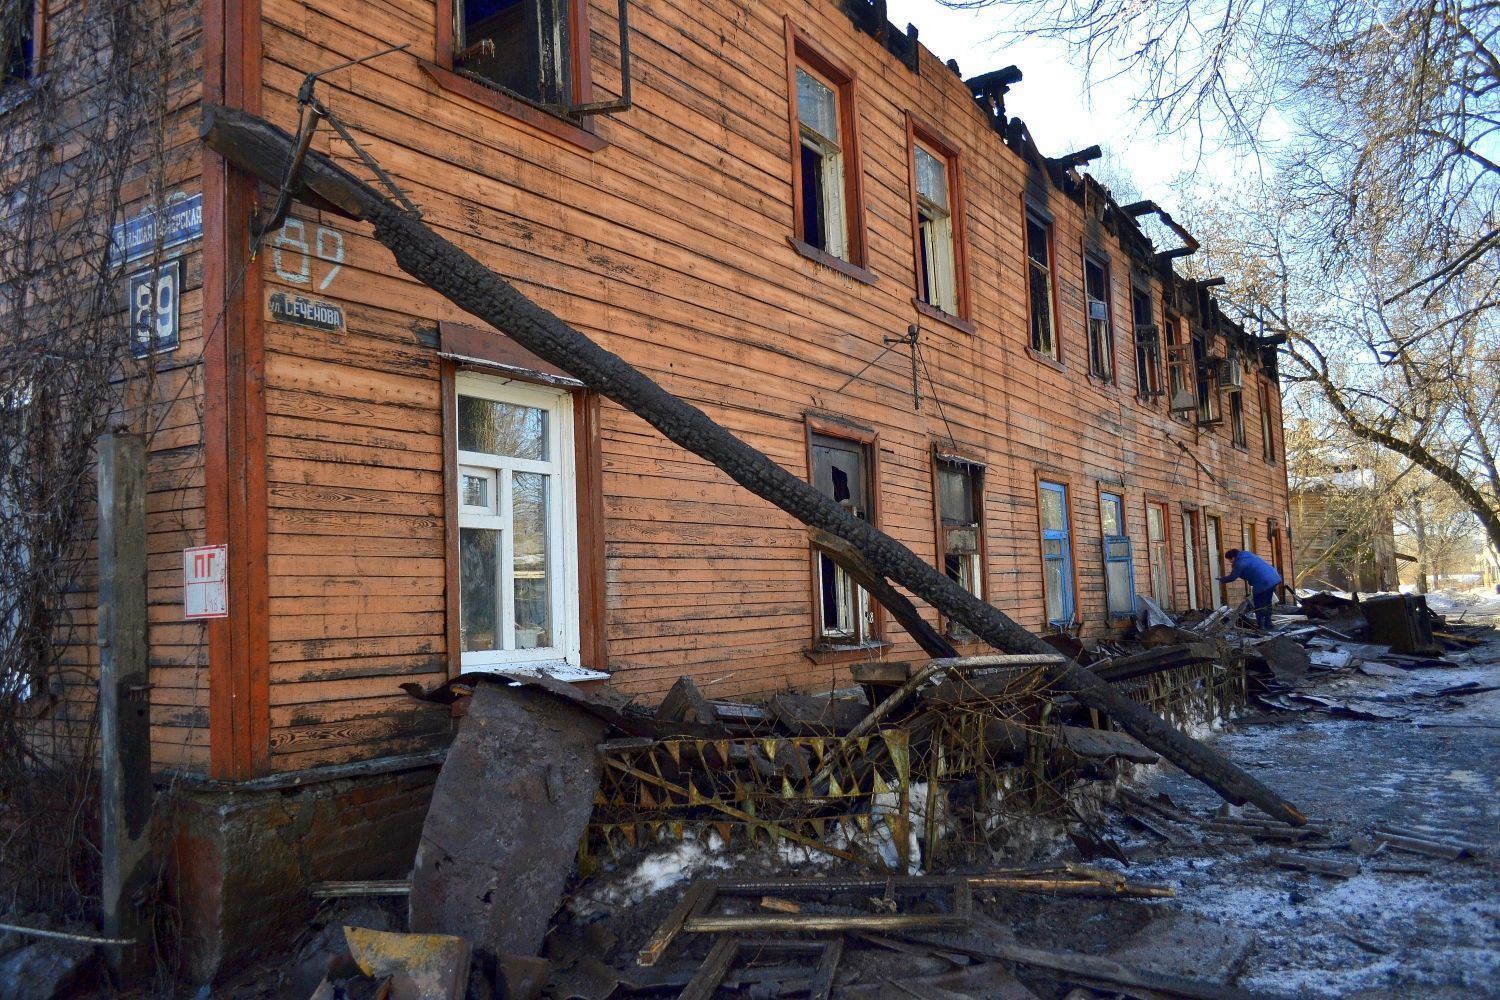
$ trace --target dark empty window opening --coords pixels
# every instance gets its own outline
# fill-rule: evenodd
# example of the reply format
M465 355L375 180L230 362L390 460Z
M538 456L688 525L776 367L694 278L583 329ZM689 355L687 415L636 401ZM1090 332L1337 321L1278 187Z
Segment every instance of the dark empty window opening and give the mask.
M1109 275L1107 263L1086 256L1084 264L1085 289L1087 302L1087 326L1090 368L1091 374L1105 381L1113 381L1114 375L1113 360L1113 339L1109 298Z
M0 4L0 37L3 41L3 66L0 70L0 85L31 78L35 74L37 55L37 4L33 2L9 2Z
M1196 331L1192 337L1192 354L1196 385L1196 408L1197 424L1209 427L1222 421L1218 398L1219 376L1217 359L1209 357L1206 334Z
M531 101L551 107L566 107L570 102L569 70L569 10L572 0L455 0L455 68L470 76Z
M1243 394L1239 391L1229 393L1229 406L1231 426L1232 444L1243 449L1246 445L1243 404Z
M1152 321L1152 300L1149 292L1137 288L1132 291L1132 304L1135 344L1137 390L1142 399L1161 395L1160 370L1160 327Z
M1030 345L1033 350L1054 359L1059 359L1053 311L1053 290L1051 240L1050 227L1028 212L1026 219L1026 251L1028 259L1028 281L1030 320Z

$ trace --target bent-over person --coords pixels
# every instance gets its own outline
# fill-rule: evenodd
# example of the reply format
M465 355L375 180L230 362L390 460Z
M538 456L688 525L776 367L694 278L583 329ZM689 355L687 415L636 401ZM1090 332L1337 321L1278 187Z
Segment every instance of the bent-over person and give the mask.
M1237 549L1227 549L1222 557L1232 563L1231 572L1219 578L1224 584L1243 579L1249 584L1252 592L1252 602L1258 626L1265 631L1271 628L1271 603L1277 586L1282 583L1282 578L1276 568L1254 553Z

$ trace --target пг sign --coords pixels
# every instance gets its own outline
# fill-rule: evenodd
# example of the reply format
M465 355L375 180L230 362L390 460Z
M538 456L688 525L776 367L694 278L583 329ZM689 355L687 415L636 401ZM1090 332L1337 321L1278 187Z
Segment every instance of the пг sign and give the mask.
M227 545L190 547L184 550L184 618L190 620L228 617L227 604Z

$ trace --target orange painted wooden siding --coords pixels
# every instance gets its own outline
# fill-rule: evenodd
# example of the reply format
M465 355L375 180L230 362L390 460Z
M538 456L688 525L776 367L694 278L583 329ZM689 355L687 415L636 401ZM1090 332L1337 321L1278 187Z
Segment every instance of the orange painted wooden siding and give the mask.
M297 119L294 97L305 73L402 43L412 49L323 77L319 94L441 232L588 335L622 355L800 476L807 473L807 415L843 418L878 434L880 526L923 555L937 553L931 465L935 447L984 460L987 595L1021 623L1040 628L1043 616L1036 479L1067 481L1084 632L1105 633L1098 489L1123 493L1138 592L1150 593L1145 502L1167 501L1175 603L1184 606L1182 504L1222 517L1228 546L1252 519L1264 554L1268 521L1286 519L1284 466L1261 461L1259 397L1249 376L1243 401L1248 450L1232 447L1227 426L1199 431L1136 397L1128 260L1108 234L1090 234L1081 207L1039 177L1031 192L1053 216L1063 371L1028 355L1022 203L1030 172L976 109L962 81L924 50L917 75L852 25L834 0L666 0L631 4L634 109L593 120L602 148L589 149L441 88L418 62L436 60L433 0L261 0L260 42L238 64L265 116L290 131ZM160 361L153 389L149 510L153 749L158 766L209 769L226 776L236 768L289 770L428 747L447 727L442 715L402 694L400 682L438 683L457 669L448 644L439 321L475 321L400 273L366 228L295 205L293 231L266 244L253 266L265 293L292 290L342 305L348 329L330 334L264 321L264 367L233 368L237 430L205 394L201 361L223 334L218 302L204 303L205 247L187 247L181 348ZM689 672L714 696L843 683L842 659L809 658L814 622L806 530L607 401L601 409L606 662L619 687L650 699ZM786 18L855 77L869 285L800 255L787 241L794 230ZM917 311L907 114L952 140L961 162L970 333ZM245 542L265 588L215 634L181 619L181 549L224 531ZM169 190L206 188L194 129L204 75L202 18L185 21L167 136ZM1118 386L1088 379L1081 261L1086 238L1110 257ZM620 91L614 0L592 0L590 68L597 100ZM70 600L78 623L68 655L86 680L95 664L92 578ZM909 356L892 350L843 389L844 383L914 322L921 330L923 407L913 410ZM314 146L363 172L346 146L323 128ZM916 647L888 624L889 648L862 656L913 657ZM211 742L209 655L251 639L216 666ZM254 11L255 0L215 0L203 10ZM205 473L214 446L225 471L211 484ZM266 316L261 293L235 321ZM1200 515L1200 591L1208 588ZM305 276L295 226L309 242Z

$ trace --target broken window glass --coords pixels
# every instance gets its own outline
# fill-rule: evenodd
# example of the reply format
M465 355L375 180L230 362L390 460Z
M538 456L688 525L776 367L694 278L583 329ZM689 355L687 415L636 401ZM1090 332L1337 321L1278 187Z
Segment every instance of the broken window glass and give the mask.
M1113 340L1110 318L1108 266L1101 261L1085 257L1085 290L1087 302L1087 326L1091 374L1105 381L1112 381L1114 376L1113 359Z
M570 0L455 0L455 43L454 66L465 74L539 104L566 107L571 96L568 77Z
M917 190L919 298L926 303L951 314L956 314L958 310L954 236L950 205L948 159L935 154L918 144L914 150Z
M983 474L982 466L940 458L937 464L939 506L945 574L975 596L983 598L982 546L980 517Z
M1160 327L1153 322L1153 308L1150 292L1137 288L1132 291L1132 305L1135 341L1137 392L1143 399L1161 395L1160 374Z
M848 223L845 202L846 185L845 162L836 88L799 65L796 71L798 124L800 136L800 175L802 206L801 238L810 245L841 259L849 259Z
M1053 303L1051 235L1050 227L1028 212L1026 219L1026 251L1028 259L1028 284L1031 348L1039 353L1055 359L1059 357L1053 317Z
M846 571L821 551L817 556L820 622L819 635L821 641L840 644L858 644L869 640L872 617L868 596L853 581ZM812 437L813 483L815 488L844 507L853 516L868 520L868 447L860 443L822 435Z

